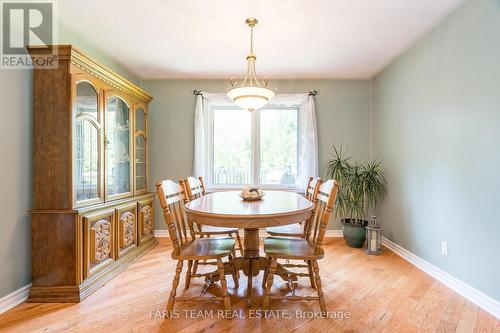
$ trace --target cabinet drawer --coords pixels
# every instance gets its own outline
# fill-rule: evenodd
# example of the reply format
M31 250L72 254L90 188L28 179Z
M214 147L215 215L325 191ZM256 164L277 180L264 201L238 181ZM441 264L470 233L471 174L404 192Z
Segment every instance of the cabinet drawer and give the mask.
M139 223L138 227L139 239L139 245L153 238L154 234L154 222L155 224L154 211L153 200L151 199L138 202L138 209Z
M116 208L117 225L117 254L118 258L124 255L131 250L137 247L138 242L137 237L137 228L138 230L137 221L137 204L138 203L135 202Z
M116 258L114 250L115 236L115 217L114 210L111 209L97 213L83 216L83 251L84 255L83 264L83 274L85 279L97 271L111 264Z

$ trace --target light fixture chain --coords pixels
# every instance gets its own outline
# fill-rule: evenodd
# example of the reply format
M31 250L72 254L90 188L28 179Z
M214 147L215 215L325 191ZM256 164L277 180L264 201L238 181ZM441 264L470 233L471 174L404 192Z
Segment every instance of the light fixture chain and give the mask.
M250 53L253 54L253 26L251 26L250 37Z

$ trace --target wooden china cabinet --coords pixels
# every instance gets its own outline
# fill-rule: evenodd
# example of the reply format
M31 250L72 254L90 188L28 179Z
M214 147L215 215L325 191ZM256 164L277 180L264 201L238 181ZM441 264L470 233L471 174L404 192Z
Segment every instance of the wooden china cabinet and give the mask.
M154 193L148 193L148 105L152 97L132 83L93 60L71 45L53 46L58 48L58 69L33 69L34 146L34 206L32 212L32 285L29 298L30 302L79 302L119 273L135 260L157 244L154 234ZM27 47L33 57L48 52L46 47Z

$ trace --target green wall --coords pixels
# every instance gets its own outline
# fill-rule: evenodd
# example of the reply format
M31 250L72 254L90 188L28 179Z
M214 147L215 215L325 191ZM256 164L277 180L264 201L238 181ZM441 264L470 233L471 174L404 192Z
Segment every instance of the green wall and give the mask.
M2 160L0 164L0 174L2 178L0 189L0 201L3 207L0 228L0 261L2 269L0 269L0 298L30 283L31 279L31 220L27 210L32 208L32 76L31 70L0 69L0 100L2 101L0 129L0 142L6 143L0 145ZM128 71L117 61L108 56L105 51L97 49L90 43L68 28L61 26L59 30L59 43L64 44L73 44L92 57L136 83L141 81Z
M228 88L229 80L151 80L142 82L143 88L155 97L150 106L150 158L153 162L151 166L151 190L154 190L154 182L167 178L175 180L179 177L185 177L191 175L192 170L194 143L194 116L195 96L191 93L194 89L212 92L223 92ZM351 154L360 161L364 161L369 158L370 124L370 82L366 80L273 80L269 83L283 93L303 93L316 89L319 93L315 98L319 145L320 174L324 175L324 162L329 159L333 144L347 146ZM165 225L161 214L156 215L156 229L165 229ZM330 228L339 229L339 224L331 223ZM157 212L161 211L157 205Z
M0 225L0 261L2 268L0 272L0 298L26 285L31 282L31 222L28 211L31 207L32 200L32 101L31 72L23 70L0 70L0 93L2 120L0 124L0 149L2 160L0 164L0 173L2 177L0 189L0 200L2 204L2 217Z
M373 80L373 119L374 151L384 162L390 186L387 198L379 209L378 216L383 225L385 236L420 257L494 298L500 301L500 243L499 238L500 216L500 129L500 2L496 0L476 0L467 2ZM441 255L441 240L448 240L449 256Z

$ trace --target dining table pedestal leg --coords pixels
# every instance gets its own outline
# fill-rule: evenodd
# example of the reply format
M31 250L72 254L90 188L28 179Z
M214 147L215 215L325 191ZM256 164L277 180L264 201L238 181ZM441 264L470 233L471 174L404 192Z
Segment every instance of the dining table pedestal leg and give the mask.
M268 259L259 255L259 245L260 241L258 228L244 228L244 244L243 257L234 258L232 265L227 262L227 268L225 268L226 274L231 274L235 268L237 270L242 270L247 277L247 286L246 301L247 307L252 307L252 297L253 277L259 275L260 271L265 269L268 265ZM278 263L275 275L280 277L287 282L297 281L297 276Z
M252 290L253 276L258 275L260 271L259 244L259 228L244 228L244 249L243 253L244 257L244 268L243 270L248 279L247 286L247 306L250 307L252 306Z

